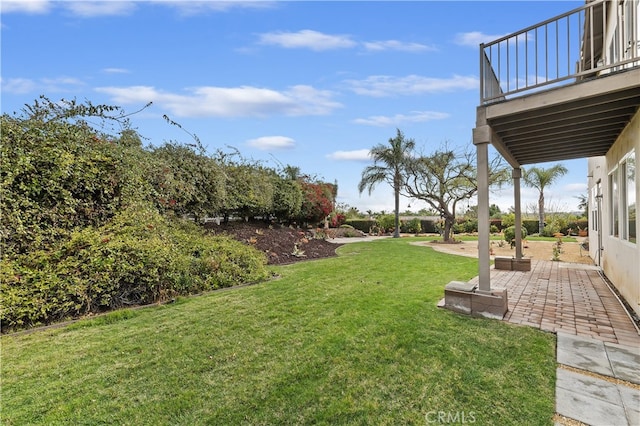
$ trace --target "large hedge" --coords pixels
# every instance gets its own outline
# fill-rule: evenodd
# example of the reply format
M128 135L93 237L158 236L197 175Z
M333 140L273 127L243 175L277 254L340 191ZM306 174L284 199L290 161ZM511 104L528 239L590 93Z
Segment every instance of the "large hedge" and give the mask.
M206 217L238 215L272 217L281 221L320 221L330 213L335 199L335 186L304 176L283 173L241 160L231 162L225 154L207 155L197 139L194 145L169 142L156 146L143 147L139 136L122 117L126 116L120 108L72 101L53 102L43 96L18 114L0 117L2 167L0 171L0 236L1 322L4 330L49 323L62 319L125 306L159 302L175 296L235 285L266 278L266 258L259 251L225 237L207 236L198 224Z
M177 215L188 215L198 220L221 211L227 199L228 186L226 182L228 172L219 162L196 151L193 147L183 145L173 142L167 142L151 151L146 156L153 165L153 170L149 174L155 178L152 185L156 193L155 198L157 204L164 209L172 211Z
M241 159L232 161L220 153L214 157L206 155L202 146L167 142L155 147L143 148L139 135L118 118L123 114L117 107L78 104L73 101L53 102L43 97L18 115L3 114L0 123L1 133L0 150L2 165L0 172L1 245L2 254L9 255L46 248L52 243L69 238L69 233L86 226L100 226L112 218L117 211L136 202L151 203L161 212L199 219L217 216L273 216L277 221L290 222L320 223L333 209L337 186L304 175L292 176ZM114 122L122 127L116 135L103 133L88 124L88 120Z
M2 129L0 147L2 161L0 189L2 252L7 255L45 248L50 244L66 237L69 231L83 226L100 225L113 216L120 206L122 183L118 173L122 168L118 147L102 139L87 127L58 120L44 121L31 118L23 120L3 115L0 125Z

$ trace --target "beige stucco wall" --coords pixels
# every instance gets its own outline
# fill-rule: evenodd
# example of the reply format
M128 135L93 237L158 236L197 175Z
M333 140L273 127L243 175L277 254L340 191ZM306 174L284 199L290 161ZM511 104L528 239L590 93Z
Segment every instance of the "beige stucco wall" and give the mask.
M609 151L605 157L590 158L588 162L590 210L597 205L593 198L595 194L593 189L600 178L603 197L601 205L602 225L602 246L601 265L605 274L618 290L636 313L640 316L640 251L639 244L635 244L611 236L609 224L611 219L611 214L609 205L610 195L608 185L608 174L618 165L620 161L630 150L635 149L636 157L636 204L640 199L640 182L637 161L640 157L640 112L637 112L632 120ZM597 233L593 231L593 224L590 224L589 242L591 255L597 261L597 249L598 239ZM640 220L636 216L636 229L640 231Z

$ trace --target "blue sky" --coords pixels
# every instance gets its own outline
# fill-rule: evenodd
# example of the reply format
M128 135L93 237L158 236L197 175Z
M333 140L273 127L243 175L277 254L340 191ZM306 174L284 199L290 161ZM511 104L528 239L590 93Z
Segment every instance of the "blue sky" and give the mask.
M264 162L266 166L292 165L330 182L338 181L338 201L364 211L393 211L393 193L382 183L371 195L358 193L357 186L364 168L369 164L368 150L378 143L387 144L398 128L423 151L430 154L444 143L460 148L470 145L479 97L479 45L581 6L579 1L526 2L446 1L373 2L245 1L14 1L1 1L1 111L10 114L44 94L52 100L75 99L121 106L132 113L151 101L153 106L132 117L132 124L148 142L157 146L165 141L193 142L187 134L161 118L165 114L198 137L209 151L238 149L245 158ZM586 159L563 162L571 172L545 192L548 210L576 211L579 195L586 194ZM512 188L491 195L490 201L505 210L513 205ZM534 189L522 187L523 208L535 204L538 194ZM426 204L404 199L401 207L417 211Z

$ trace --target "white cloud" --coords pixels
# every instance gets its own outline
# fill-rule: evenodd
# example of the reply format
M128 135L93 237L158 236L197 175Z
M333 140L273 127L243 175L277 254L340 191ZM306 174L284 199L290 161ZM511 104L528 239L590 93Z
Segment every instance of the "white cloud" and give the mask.
M275 32L260 34L259 36L261 44L280 46L286 48L307 48L316 51L330 50L334 49L351 48L357 45L348 35L330 35L311 30L302 30L297 32Z
M588 186L587 182L583 182L585 183L572 183L566 184L563 188L565 192L576 193L574 192L585 193L586 196L586 194L588 190Z
M368 149L359 149L361 150L343 151L336 151L332 153L327 155L326 157L333 160L346 161L371 161L370 150Z
M45 78L41 79L38 86L38 90L44 91L44 93L67 92L73 92L81 87L85 86L85 83L79 79L71 77L60 77L56 78Z
M115 0L107 1L103 0L101 1L69 1L61 3L64 7L75 15L83 17L110 16L127 15L133 12L136 7L135 1L125 1Z
M230 88L207 86L188 89L186 94L179 94L161 91L149 86L113 87L106 87L96 88L98 92L105 93L112 96L114 102L121 104L142 104L152 101L157 105L168 110L173 114L183 117L227 117L284 115L290 116L313 115L325 115L342 106L331 99L333 95L332 92L317 90L309 86L298 85L281 92L269 89L246 86Z
M294 148L295 144L294 139L288 137L282 136L265 136L263 137L256 138L247 141L247 145L256 148L260 150L270 150L289 149Z
M319 90L307 85L297 85L291 87L290 90L283 92L285 96L293 100L298 105L287 115L326 115L338 108L342 108L342 104L331 100L334 94L333 92L325 90Z
M434 47L423 44L410 42L404 42L396 40L391 40L367 42L360 44L352 39L351 35L334 35L326 34L316 31L307 29L296 32L276 32L264 33L259 35L259 43L265 45L274 45L289 49L298 48L304 48L316 51L339 49L354 48L360 46L369 51L395 51L414 52L433 51L438 50Z
M109 68L105 68L102 70L104 73L113 74L126 74L130 73L130 71L123 68L111 67Z
M133 0L128 1L122 0L85 0L63 1L39 0L1 0L0 5L0 12L5 13L49 13L53 7L61 7L80 17L112 16L117 15L127 15L133 12L139 3L144 2ZM144 3L154 4L174 8L182 15L194 15L209 12L225 12L235 8L254 9L272 8L278 2L263 0L259 1L237 0L212 1L206 0L202 1L188 0L152 0Z
M457 33L454 42L459 45L473 47L478 48L481 43L485 43L493 41L499 39L505 35L492 35L486 34L476 31L471 31L473 32Z
M177 9L182 15L188 16L210 12L225 12L236 8L257 9L270 8L277 4L277 2L264 0L258 1L238 0L212 1L199 1L191 0L187 1L183 0L154 0L153 3L156 3Z
M17 13L40 14L49 12L52 2L47 0L2 0L0 3L0 13Z
M411 75L404 77L380 76L371 76L364 80L347 80L346 84L350 86L351 90L360 95L376 97L383 97L401 95L419 95L427 93L432 93L459 90L477 90L479 83L477 77L471 76L463 76L455 75L449 79L441 78L433 78L415 75Z
M430 111L415 111L408 115L398 114L391 116L371 116L367 118L363 118L352 120L356 124L360 124L380 127L395 126L407 123L414 123L445 119L449 117L449 114L440 112Z
M86 84L77 78L67 77L59 77L57 78L44 78L36 80L21 78L2 79L2 91L7 93L22 94L37 92L46 93L67 92L71 92Z
M24 94L32 92L36 89L37 85L33 80L29 79L20 78L4 79L4 77L1 81L2 92L7 93L20 94Z
M433 51L438 50L434 47L418 43L411 43L403 42L396 40L387 40L385 41L365 42L363 44L366 50L373 51L383 51L390 50L410 52L414 52Z
M49 86L56 85L62 85L73 86L84 85L84 82L76 78L72 77L60 77L56 78L45 78L41 79L42 83Z

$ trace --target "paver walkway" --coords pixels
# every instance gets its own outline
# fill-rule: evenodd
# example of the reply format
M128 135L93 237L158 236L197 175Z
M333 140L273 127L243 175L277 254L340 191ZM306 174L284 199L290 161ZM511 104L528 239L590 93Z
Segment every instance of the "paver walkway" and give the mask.
M585 425L620 426L640 426L640 335L633 321L596 266L559 262L532 260L532 270L527 272L497 270L491 269L491 288L507 288L509 309L504 319L509 322L530 326L557 333L556 408L556 425L574 424L578 421ZM478 283L478 276L470 282Z
M597 267L588 265L538 260L532 260L532 270L527 272L498 270L491 269L491 288L508 288L508 311L504 319L509 322L536 327L546 331L558 332L596 338L602 341L640 347L640 336L633 322L621 303L609 287ZM477 283L478 276L469 282Z

